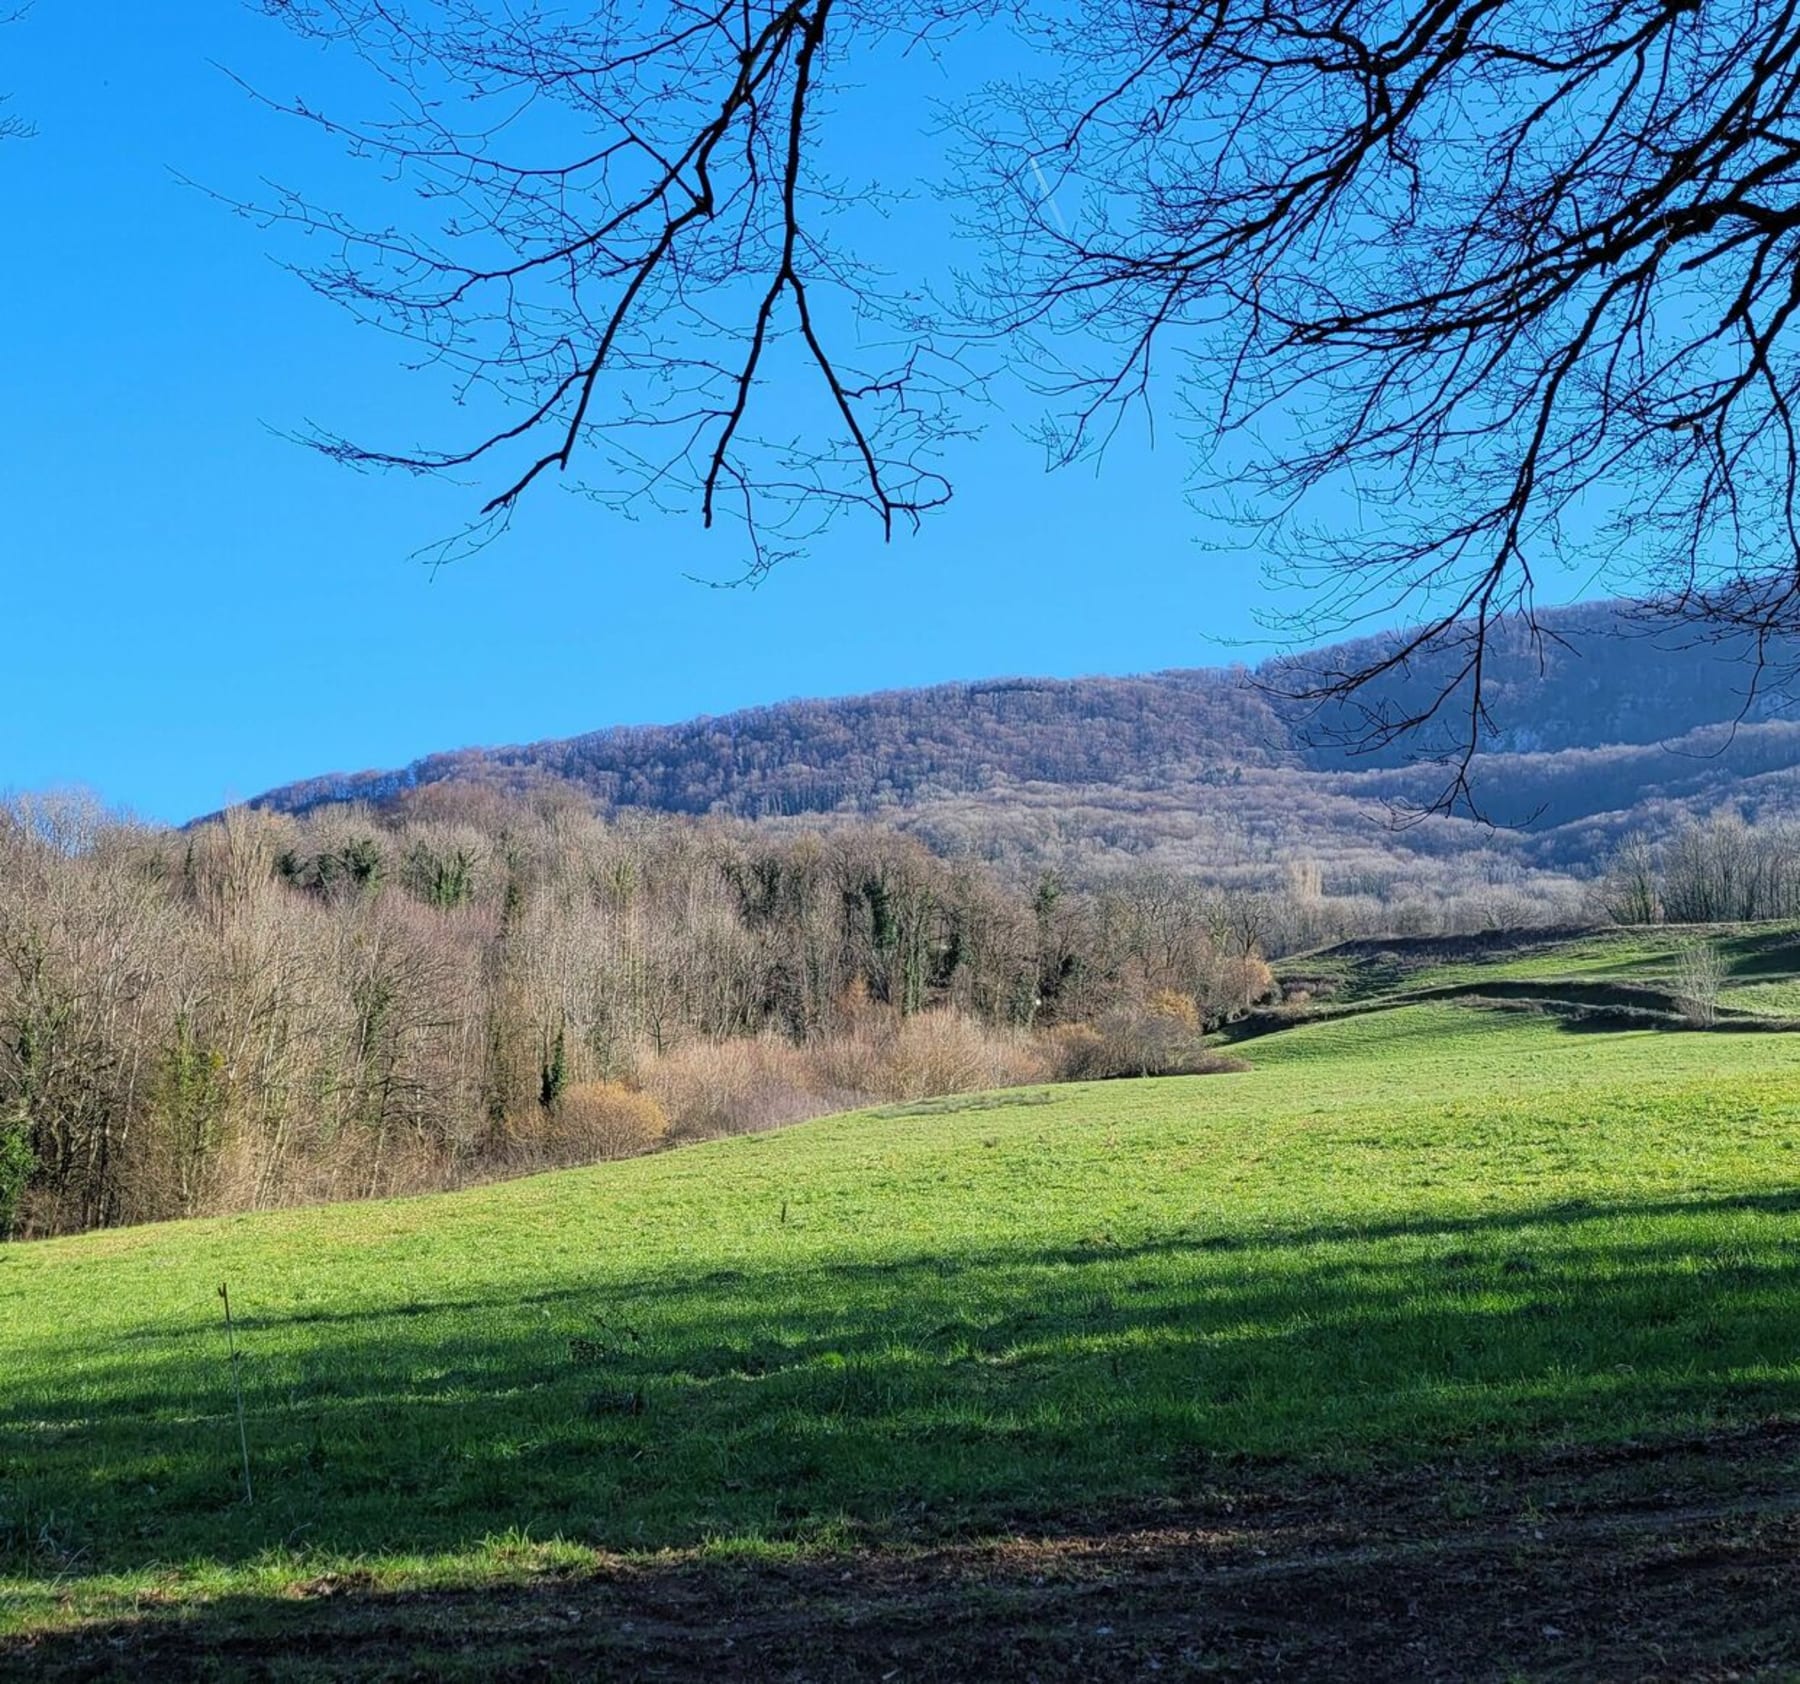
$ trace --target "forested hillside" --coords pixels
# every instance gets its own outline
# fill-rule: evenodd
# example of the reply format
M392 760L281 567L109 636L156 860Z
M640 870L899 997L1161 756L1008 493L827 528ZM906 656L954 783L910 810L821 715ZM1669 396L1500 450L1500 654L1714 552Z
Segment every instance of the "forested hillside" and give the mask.
M319 777L268 792L255 805L296 814L346 800L430 813L438 787L573 791L604 814L634 809L804 825L876 815L948 853L983 857L1024 882L1047 868L1087 879L1144 860L1224 878L1302 859L1323 871L1335 892L1402 896L1416 871L1437 878L1449 860L1469 882L1504 883L1523 873L1585 871L1628 831L1668 827L1733 800L1757 818L1790 807L1800 786L1800 724L1782 718L1787 696L1773 683L1752 698L1746 650L1657 639L1617 606L1593 605L1546 614L1550 638L1535 645L1516 624L1499 631L1483 686L1491 717L1472 779L1486 816L1517 830L1491 831L1462 819L1437 818L1396 831L1381 819L1429 803L1442 775L1430 762L1431 735L1368 752L1352 711L1312 712L1281 699L1299 675L1365 666L1377 639L1245 667L1184 670L1131 678L1009 679L775 705L668 726L614 728L560 741L434 754L403 769ZM1388 715L1413 711L1449 679L1442 658L1399 669L1357 704Z
M1019 782L1075 785L1137 782L1156 788L1233 768L1299 765L1291 733L1243 672L1197 671L1118 679L1007 679L831 700L794 701L671 726L618 728L526 746L435 754L403 770L318 778L271 792L257 804L294 812L346 798L379 800L433 782L474 779L518 790L546 778L576 782L606 810L634 807L691 814L720 813L756 818L917 802Z

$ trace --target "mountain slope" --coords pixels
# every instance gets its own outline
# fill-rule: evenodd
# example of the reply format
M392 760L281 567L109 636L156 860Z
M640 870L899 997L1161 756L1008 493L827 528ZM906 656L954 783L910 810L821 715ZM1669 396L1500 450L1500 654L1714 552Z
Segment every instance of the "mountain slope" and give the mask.
M1195 671L1116 679L1009 679L886 692L838 700L798 700L667 726L613 728L563 740L433 755L400 770L325 777L271 791L256 804L296 812L336 799L382 800L402 791L450 779L475 779L520 789L545 776L578 784L604 807L762 817L967 793L1010 780L1072 785L1191 778L1225 767L1299 765L1292 734L1269 701L1237 672Z
M570 785L607 812L638 809L763 820L874 813L994 855L1013 851L998 835L1022 812L1085 811L1084 836L1097 824L1150 831L1118 842L1125 852L1153 852L1170 829L1209 831L1212 858L1271 857L1297 831L1330 857L1350 832L1367 838L1370 811L1428 801L1436 788L1431 737L1359 754L1354 712L1306 714L1278 696L1297 676L1365 663L1384 643L1372 638L1246 668L1196 669L1125 678L1009 679L777 704L670 726L613 728L559 741L435 754L402 769L320 777L269 791L254 804L292 813L347 799L394 805L440 785L484 785L513 793ZM1497 631L1484 689L1493 714L1474 782L1488 815L1527 834L1495 844L1545 864L1582 864L1623 829L1742 795L1761 805L1786 805L1796 792L1800 725L1778 718L1784 699L1771 691L1746 710L1747 666L1742 650L1648 638L1623 608L1601 603L1546 614L1552 638L1536 646L1516 622ZM1409 711L1445 685L1451 669L1427 659L1393 674L1357 701L1378 711ZM1467 823L1435 821L1405 845L1413 853L1470 845Z

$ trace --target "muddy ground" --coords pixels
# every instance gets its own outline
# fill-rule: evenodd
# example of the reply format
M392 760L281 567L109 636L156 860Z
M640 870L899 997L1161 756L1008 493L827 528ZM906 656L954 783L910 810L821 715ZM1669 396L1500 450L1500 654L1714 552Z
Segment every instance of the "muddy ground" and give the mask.
M1220 1467L1205 1500L1174 1510L1081 1517L1005 1537L870 1550L790 1565L735 1565L680 1555L633 1561L597 1556L592 1571L503 1588L396 1595L344 1580L313 1580L276 1599L231 1599L43 1636L0 1650L0 1677L39 1679L766 1679L804 1681L1185 1679L1716 1680L1800 1677L1800 1424L1772 1421L1755 1430L1668 1445L1411 1471L1402 1476L1299 1480L1272 1469Z

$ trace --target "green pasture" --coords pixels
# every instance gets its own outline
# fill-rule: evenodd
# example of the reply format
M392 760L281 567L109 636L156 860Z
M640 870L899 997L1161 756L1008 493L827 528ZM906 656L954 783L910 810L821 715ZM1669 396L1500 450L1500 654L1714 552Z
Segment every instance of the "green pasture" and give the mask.
M222 1595L273 1596L333 1573L376 1584L477 1582L615 1552L685 1549L754 1556L1053 1527L1209 1489L1241 1468L1285 1478L1702 1432L1800 1410L1800 1036L1596 1030L1445 1002L1322 1021L1248 1043L1248 1073L1044 1089L902 1106L453 1195L159 1226L0 1249L0 1625L17 1630ZM246 1504L219 1283L235 1307L254 1502Z

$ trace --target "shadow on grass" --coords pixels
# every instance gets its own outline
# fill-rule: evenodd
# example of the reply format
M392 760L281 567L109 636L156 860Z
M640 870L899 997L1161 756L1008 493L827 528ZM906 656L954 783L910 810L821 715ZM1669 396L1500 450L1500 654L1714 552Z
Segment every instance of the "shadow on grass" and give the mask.
M1716 944L1726 962L1728 972L1735 978L1756 977L1771 979L1800 976L1800 938L1791 927L1780 931L1752 933L1721 938Z
M1035 1683L1164 1677L1323 1679L1787 1676L1800 1651L1800 1626L1789 1591L1800 1518L1779 1480L1797 1441L1792 1428L1739 1434L1720 1443L1732 1477L1722 1484L1696 1444L1635 1461L1636 1482L1608 1488L1605 1457L1590 1470L1559 1470L1576 1500L1562 1506L1508 1469L1448 1495L1430 1482L1355 1482L1280 1497L1245 1480L1196 1507L1084 1530L906 1552L846 1552L785 1562L681 1556L571 1559L527 1578L424 1590L388 1591L353 1573L316 1579L287 1596L229 1594L187 1608L157 1606L0 1647L0 1676L35 1680L180 1677L312 1679L627 1677L634 1679L1028 1679ZM1702 1466L1710 1501L1694 1502L1693 1471Z
M1460 1005L1475 1009L1531 1014L1553 1020L1559 1029L1579 1034L1647 1030L1693 1034L1775 1034L1800 1032L1800 1019L1724 1010L1710 1024L1695 1024L1671 990L1634 984L1498 979L1449 985L1301 1014L1278 1009L1255 1012L1224 1027L1219 1044L1229 1046L1311 1023L1376 1015L1421 1005Z
M963 1535L1206 1491L1224 1468L1262 1463L1304 1471L1711 1430L1800 1407L1800 1192L1613 1208L1569 1204L1447 1220L1226 1231L1206 1223L1122 1245L1103 1232L1060 1247L777 1262L767 1270L591 1281L547 1250L545 1287L506 1298L402 1302L367 1313L245 1314L241 1336L255 1503L239 1503L237 1428L216 1332L197 1323L110 1348L46 1351L46 1367L0 1395L0 1524L7 1573L26 1582L148 1572L152 1564L340 1563L361 1558L476 1557L521 1536L625 1551L726 1541L879 1542Z

